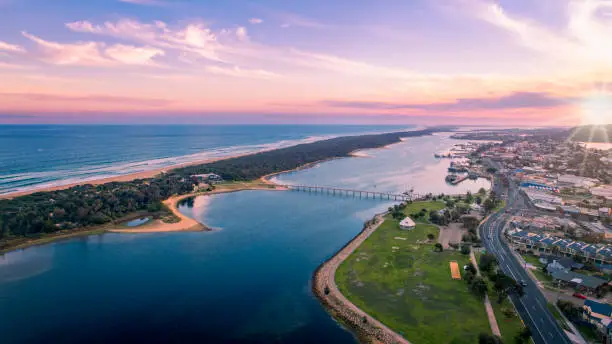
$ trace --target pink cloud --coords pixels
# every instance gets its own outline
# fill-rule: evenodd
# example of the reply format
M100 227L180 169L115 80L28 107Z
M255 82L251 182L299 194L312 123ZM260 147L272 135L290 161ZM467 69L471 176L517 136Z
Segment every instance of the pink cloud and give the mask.
M118 44L107 47L105 43L96 42L61 43L48 41L23 31L23 35L37 44L39 51L37 57L41 60L48 63L60 65L108 66L125 64L132 65L155 65L153 58L164 55L164 51L156 48L146 47L140 47Z
M281 75L260 69L243 69L239 67L235 66L230 68L225 67L213 66L208 66L204 69L209 73L221 75L244 78L269 79L279 78Z
M25 52L25 49L22 47L18 45L12 44L6 42L0 41L0 51L14 52L19 53Z
M153 57L154 58L165 54L163 50L157 48L147 47L138 47L120 44L116 44L104 50L105 54L114 60L125 64L138 65L154 65Z

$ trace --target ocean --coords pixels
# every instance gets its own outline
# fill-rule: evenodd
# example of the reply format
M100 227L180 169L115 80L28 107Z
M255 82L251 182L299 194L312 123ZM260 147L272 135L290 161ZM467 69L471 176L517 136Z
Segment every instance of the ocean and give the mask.
M290 146L338 136L371 133L387 132L415 128L411 126L382 126L298 125L0 125L0 194L68 184L158 169L184 163Z
M24 343L159 343L283 343L300 344L319 343L357 343L352 334L330 317L310 291L313 271L360 231L364 222L394 203L390 201L290 191L244 191L195 198L193 202L181 206L179 211L214 228L213 232L132 234L111 233L67 240L8 253L0 257L0 329L3 344ZM312 168L281 175L276 178L285 183L325 185L398 192L411 188L420 193L427 192L454 194L491 187L487 180L467 181L454 187L443 180L450 160L433 158L434 153L448 148L458 141L449 138L449 132L430 136L414 137L384 149L361 151L365 157L338 159L318 164Z

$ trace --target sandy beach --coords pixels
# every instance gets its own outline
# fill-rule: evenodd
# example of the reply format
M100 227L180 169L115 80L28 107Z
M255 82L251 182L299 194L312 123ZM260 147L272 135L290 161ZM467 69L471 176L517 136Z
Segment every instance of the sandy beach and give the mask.
M26 195L38 192L44 192L61 190L70 188L75 186L88 184L93 185L99 185L112 182L127 182L138 179L152 178L162 173L169 172L176 169L191 166L204 164L250 155L256 153L247 153L243 154L239 154L218 158L214 158L189 162L145 171L117 176L103 178L87 181L83 181L61 185L45 187L3 194L0 194L0 199L9 199Z

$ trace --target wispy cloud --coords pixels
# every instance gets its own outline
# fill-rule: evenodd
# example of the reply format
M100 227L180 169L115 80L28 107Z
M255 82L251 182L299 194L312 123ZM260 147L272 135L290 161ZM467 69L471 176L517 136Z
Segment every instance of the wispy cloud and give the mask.
M0 61L0 69L12 69L19 70L28 69L32 69L33 67L28 65L24 65L12 63L4 62Z
M26 50L22 47L18 45L12 44L2 41L0 41L0 51L17 52L25 52Z
M118 44L105 49L105 54L113 60L132 65L155 65L154 61L153 59L158 56L162 56L165 54L163 50L157 48L147 47L138 47L127 45Z
M60 65L110 66L123 64L134 65L156 65L153 59L157 56L164 56L164 51L156 48L146 47L140 47L118 44L107 47L105 43L89 41L90 42L62 43L48 41L26 32L22 32L23 36L36 43L39 49L38 53L34 56L45 62Z
M95 25L88 21L82 21L67 23L66 26L73 31L91 33L115 37L148 44L161 48L174 49L196 54L206 59L214 61L222 61L219 55L220 50L221 51L229 48L220 42L220 38L227 38L229 30L216 33L202 23L190 23L181 27L173 27L164 22L159 21L155 21L151 23L144 23L130 19L122 19L116 22L106 22L101 25ZM246 37L246 29L238 29L233 35L236 40Z
M124 105L134 105L150 107L164 106L173 103L171 100L154 98L147 98L120 96L108 95L101 95L97 94L93 95L75 95L71 96L67 95L27 93L0 93L0 99L36 102L54 102L58 101L62 102L79 103L85 103L89 104L94 103L114 103Z
M281 11L271 10L265 11L273 18L277 21L280 22L280 26L283 28L295 27L312 28L319 29L331 27L329 25L321 22L314 19L309 18L293 13Z
M257 18L251 18L247 21L249 21L249 23L254 24L254 25L263 23L263 19Z
M549 56L555 59L569 61L575 65L594 64L594 67L612 67L612 47L609 43L612 36L612 17L601 15L607 10L612 10L612 2L607 0L565 0L567 11L567 20L564 30L553 29L536 21L525 18L521 18L510 13L499 4L479 0L470 2L473 11L477 16L514 36L520 44L529 49Z
M208 66L204 68L208 72L213 74L244 78L268 79L272 79L280 77L280 75L275 73L259 69L243 69L237 66L231 67Z
M444 112L465 111L492 110L524 109L535 108L549 108L563 106L571 104L575 99L570 97L568 98L561 98L550 95L546 93L534 92L517 92L499 97L485 98L461 98L450 102L426 103L402 103L388 102L366 101L353 101L331 100L323 101L322 104L327 106L349 108L375 110L395 110L406 109L436 111Z

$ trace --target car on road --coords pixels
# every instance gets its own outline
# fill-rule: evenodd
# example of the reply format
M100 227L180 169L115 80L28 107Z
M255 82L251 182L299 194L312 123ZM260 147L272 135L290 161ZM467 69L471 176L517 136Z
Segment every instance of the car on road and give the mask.
M587 299L587 296L584 295L580 293L573 293L575 294L571 295L577 298L583 299Z
M519 282L521 286L526 287L527 285L527 284L524 280L520 280L520 282Z

